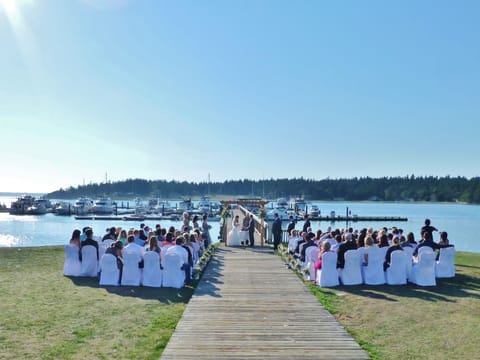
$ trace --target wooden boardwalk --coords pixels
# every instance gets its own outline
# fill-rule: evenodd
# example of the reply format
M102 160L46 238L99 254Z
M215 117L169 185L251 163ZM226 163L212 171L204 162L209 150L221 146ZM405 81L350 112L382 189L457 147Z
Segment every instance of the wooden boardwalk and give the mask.
M268 248L235 248L222 246L217 251L207 268L175 331L162 355L162 359L338 359L369 359L367 355L337 321L322 306L292 271L286 268L281 259Z

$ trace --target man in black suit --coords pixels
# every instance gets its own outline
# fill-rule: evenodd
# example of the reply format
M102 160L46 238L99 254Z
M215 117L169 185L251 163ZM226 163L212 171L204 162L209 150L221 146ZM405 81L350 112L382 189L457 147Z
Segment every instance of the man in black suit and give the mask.
M254 245L254 240L255 224L252 213L251 215L250 213L250 219L248 228L249 236L249 243L250 247L253 247Z
M305 232L307 232L310 230L308 230L311 226L310 221L307 213L306 215L305 213L304 217L304 221L305 221L303 226L303 230L301 231Z
M99 249L98 242L94 240L93 239L93 231L91 228L87 228L85 232L86 236L86 239L82 241L81 242L81 248L88 245L94 246L96 248L97 260L99 260Z
M290 221L288 225L287 230L288 235L291 235L291 232L294 228L295 230L295 222L293 216L290 216L289 219Z
M274 220L272 225L273 243L274 247L274 251L277 250L279 243L280 245L282 234L281 220L279 217L277 213L275 213L274 216Z
M344 256L346 251L350 250L354 250L358 248L357 247L355 241L353 241L353 237L352 233L348 232L345 236L346 237L346 241L340 244L338 248L337 255L338 255L337 260L337 268L339 268L343 269L345 264L345 258Z

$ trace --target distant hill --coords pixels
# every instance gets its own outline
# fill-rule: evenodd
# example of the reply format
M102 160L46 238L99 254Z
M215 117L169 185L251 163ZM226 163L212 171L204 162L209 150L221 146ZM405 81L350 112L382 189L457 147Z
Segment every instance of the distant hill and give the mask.
M251 180L227 180L223 182L184 182L160 180L128 179L123 181L83 185L59 190L46 195L50 198L75 198L81 196L94 196L107 195L115 198L140 196L145 197L173 198L202 196L207 194L214 195L243 196L241 195L258 196L271 199L280 197L301 196L308 200L333 200L360 201L364 200L381 201L420 201L480 203L480 177L468 179L464 177L416 177L412 175L404 177L392 177L374 178L366 177L346 179L329 179L317 180L300 178L286 179Z

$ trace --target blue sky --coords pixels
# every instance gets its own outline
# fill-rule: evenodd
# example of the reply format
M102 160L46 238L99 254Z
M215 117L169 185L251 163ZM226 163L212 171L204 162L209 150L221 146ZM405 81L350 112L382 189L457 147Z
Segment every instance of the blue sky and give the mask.
M253 1L67 0L0 0L0 137L2 141L0 191L47 192L92 181L117 180L136 178L199 181L214 180L306 177L316 179L362 176L446 175L479 176L480 52L480 1Z

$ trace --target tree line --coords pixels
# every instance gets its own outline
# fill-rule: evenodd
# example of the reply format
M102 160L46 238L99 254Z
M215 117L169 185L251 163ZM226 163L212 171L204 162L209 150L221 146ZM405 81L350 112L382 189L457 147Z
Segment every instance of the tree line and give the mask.
M365 177L345 179L328 179L319 180L299 178L288 179L242 180L228 180L221 182L195 182L158 180L130 179L122 181L102 183L94 183L61 189L48 194L49 198L64 199L70 199L82 196L95 197L105 195L116 197L130 197L134 196L172 199L184 197L197 197L205 195L225 195L234 197L243 196L252 196L273 199L280 197L300 196L308 200L335 200L358 201L366 200L381 201L427 201L480 203L480 177L468 179L464 177L437 177L433 176L419 177L412 175L403 177L389 177L375 178Z

